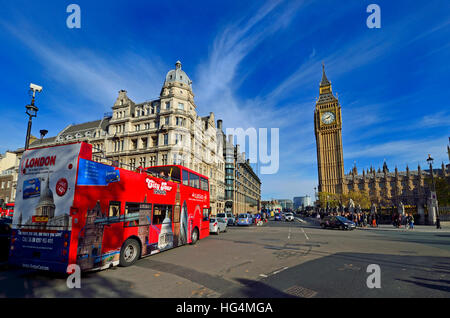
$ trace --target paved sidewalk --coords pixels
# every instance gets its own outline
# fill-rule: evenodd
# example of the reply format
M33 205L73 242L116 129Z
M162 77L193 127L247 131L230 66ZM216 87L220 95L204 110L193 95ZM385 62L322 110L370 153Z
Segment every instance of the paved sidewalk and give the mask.
M434 232L438 233L443 232L450 232L450 226L446 224L445 225L441 225L442 229L436 229L436 227L435 226L427 225L414 225L414 229L408 229L403 226L399 228L394 227L392 224L382 224L377 227L357 227L358 230L388 231L412 232Z
M372 227L368 226L364 228L362 227L358 227L355 229L361 230L384 231L390 231L409 232L407 231L414 232L429 232L433 233L434 232L438 233L443 232L450 232L450 222L441 222L441 229L436 229L436 226L426 225L414 225L414 229L407 229L403 226L399 228L395 228L392 224L382 224L377 227ZM302 223L306 221L308 224L319 226L320 224L320 219L308 217L305 218L297 218L303 221Z

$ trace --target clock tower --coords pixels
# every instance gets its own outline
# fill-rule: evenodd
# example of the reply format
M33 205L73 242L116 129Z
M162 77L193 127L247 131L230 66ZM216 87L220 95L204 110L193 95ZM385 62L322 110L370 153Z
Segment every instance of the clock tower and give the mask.
M342 142L342 125L341 108L338 99L332 94L331 84L326 77L324 65L322 65L323 71L322 79L320 85L320 92L319 97L316 102L314 117L315 134L317 151L318 177L319 184L318 187L319 192L326 192L338 194L342 193L343 189L342 185L344 177L343 149Z

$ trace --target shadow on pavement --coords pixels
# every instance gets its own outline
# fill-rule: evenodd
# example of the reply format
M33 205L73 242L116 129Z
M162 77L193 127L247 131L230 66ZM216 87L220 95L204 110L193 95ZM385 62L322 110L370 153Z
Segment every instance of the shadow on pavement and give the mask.
M429 289L432 289L445 292L450 293L450 286L442 285L431 284L427 283L409 280L398 279L396 280L400 281L413 284L417 286Z
M237 298L235 297L244 298L295 298L294 296L290 295L268 285L260 281L249 280L247 279L237 279L238 282L244 286L238 287L231 290L221 295L222 298Z
M270 289L276 290L281 293L292 288L306 289L316 292L315 297L338 297L349 298L372 297L450 297L450 281L439 279L444 275L450 275L450 266L443 266L441 261L447 261L448 257L441 257L377 254L351 253L324 254L313 250L312 254L324 256L314 260L289 268L275 275L270 276L261 280L269 294L257 293L262 297L270 297L276 293ZM367 272L369 264L377 264L380 268L381 289L367 287L367 280L372 271ZM239 297L242 295L237 293L234 297Z
M66 282L67 276L63 274L59 274L44 272L23 270L14 268L7 271L0 272L0 298L46 298L50 297L67 298L101 298L106 297L111 298L124 297L142 297L142 295L136 294L130 291L130 283L119 279L109 279L102 276L100 272L84 273L81 277L81 288L75 288L71 289L67 287Z

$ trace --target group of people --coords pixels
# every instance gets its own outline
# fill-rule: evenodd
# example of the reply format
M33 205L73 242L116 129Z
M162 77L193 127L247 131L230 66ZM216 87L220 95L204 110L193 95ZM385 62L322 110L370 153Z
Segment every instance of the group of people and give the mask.
M396 214L393 216L393 220L392 223L394 227L399 228L404 225L405 229L414 229L414 215L413 217L412 213L407 213L405 214Z
M348 219L356 224L356 226L363 227L371 226L372 227L378 227L379 221L379 215L375 213L359 212L352 213L348 212L333 212L326 215L336 216L340 216ZM321 213L319 218L323 218L326 214Z

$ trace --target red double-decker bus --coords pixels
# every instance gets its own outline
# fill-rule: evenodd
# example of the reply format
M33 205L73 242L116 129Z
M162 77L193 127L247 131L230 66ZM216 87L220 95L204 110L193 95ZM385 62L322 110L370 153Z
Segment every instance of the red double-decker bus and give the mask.
M14 203L7 203L2 207L0 207L0 217L5 218L11 218L13 217L14 209Z
M20 164L13 221L9 262L20 267L60 272L66 272L69 264L78 264L83 271L105 268L118 265L129 266L141 257L186 244L192 244L209 235L209 217L210 211L208 178L184 167L176 165L142 168L132 171L101 163L92 160L92 146L86 143L75 143L25 151Z

